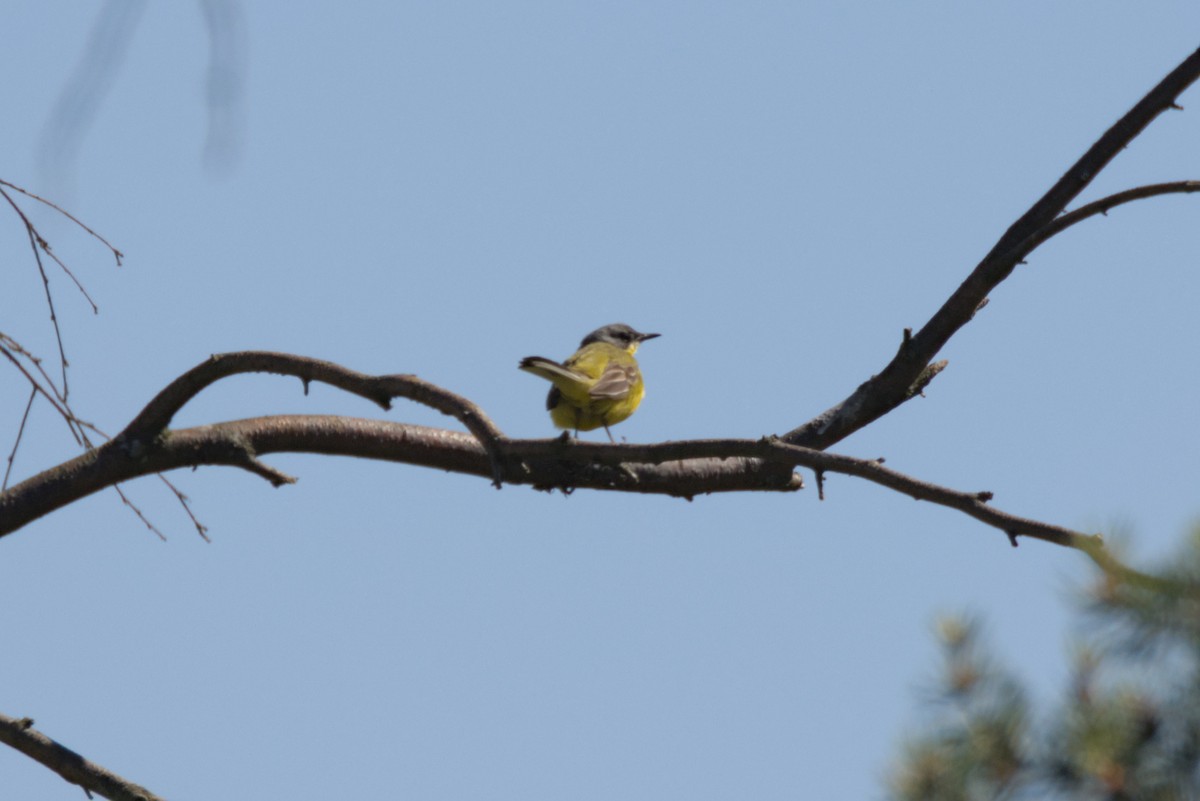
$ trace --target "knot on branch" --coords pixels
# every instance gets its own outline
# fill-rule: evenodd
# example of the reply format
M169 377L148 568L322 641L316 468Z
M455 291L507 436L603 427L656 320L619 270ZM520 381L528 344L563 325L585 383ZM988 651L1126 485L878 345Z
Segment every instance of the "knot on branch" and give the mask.
M111 444L113 448L134 461L143 461L148 450L146 443L141 437L135 436L127 436L123 433L113 440ZM165 433L155 439L161 439Z

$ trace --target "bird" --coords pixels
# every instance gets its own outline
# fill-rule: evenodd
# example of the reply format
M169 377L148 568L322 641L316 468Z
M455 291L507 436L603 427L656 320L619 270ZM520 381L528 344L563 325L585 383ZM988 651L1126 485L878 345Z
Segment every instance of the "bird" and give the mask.
M596 329L583 338L578 350L562 363L538 356L529 356L520 361L519 368L553 383L546 400L546 407L555 426L565 430L588 431L603 427L611 442L615 442L609 427L630 417L640 404L645 394L643 378L634 354L642 342L660 336L656 333L642 333L623 323L614 323Z

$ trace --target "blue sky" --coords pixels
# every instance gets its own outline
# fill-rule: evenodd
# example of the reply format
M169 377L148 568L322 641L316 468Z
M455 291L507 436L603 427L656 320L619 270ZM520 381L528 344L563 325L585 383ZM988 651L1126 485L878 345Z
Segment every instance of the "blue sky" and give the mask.
M225 171L205 167L205 29L195 4L147 4L120 70L66 176L38 171L37 154L52 107L82 53L93 19L75 3L17 2L5 9L3 178L61 200L128 255L124 268L69 226L38 218L102 307L98 317L54 275L77 411L116 431L167 381L213 352L268 348L334 360L362 372L411 372L476 400L510 436L549 436L542 382L515 369L522 355L567 356L587 330L617 320L663 334L640 353L649 392L640 412L616 430L631 441L782 433L839 401L892 357L904 328L921 326L1006 228L1114 121L1198 44L1196 3L1020 3L358 3L346 8L246 3L247 91L239 158ZM28 717L66 745L169 798L687 799L875 798L937 663L931 623L943 612L978 612L1010 665L1048 699L1065 676L1072 625L1067 586L1087 575L1082 555L1030 541L1013 551L1002 535L965 517L838 476L817 493L673 499L580 492L566 498L393 464L283 455L269 460L301 481L279 491L244 473L213 469L174 475L213 537L206 545L156 480L133 482L127 492L169 537L161 543L109 492L84 500L0 541L3 646L0 712ZM1197 199L1150 199L1078 226L1036 252L943 352L951 367L918 399L835 448L957 489L990 489L1005 510L1087 530L1125 528L1140 558L1165 554L1197 514ZM1200 104L1194 88L1089 187L1085 201L1141 183L1200 177ZM223 382L188 405L178 426L290 411L377 416L368 403L289 380L256 376ZM0 328L50 358L54 340L20 225L0 227L6 263ZM4 795L75 800L79 791L15 752L0 751ZM14 470L22 477L75 454L69 435L42 405ZM0 381L0 442L10 447L26 392L12 372ZM448 417L400 404L386 418L449 426Z

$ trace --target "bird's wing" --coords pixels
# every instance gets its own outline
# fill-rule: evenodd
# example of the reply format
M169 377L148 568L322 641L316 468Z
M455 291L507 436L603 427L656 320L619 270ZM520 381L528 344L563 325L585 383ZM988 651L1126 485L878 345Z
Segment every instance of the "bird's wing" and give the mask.
M604 399L619 399L627 396L631 387L636 381L639 375L637 366L610 363L591 388L588 393L591 398Z

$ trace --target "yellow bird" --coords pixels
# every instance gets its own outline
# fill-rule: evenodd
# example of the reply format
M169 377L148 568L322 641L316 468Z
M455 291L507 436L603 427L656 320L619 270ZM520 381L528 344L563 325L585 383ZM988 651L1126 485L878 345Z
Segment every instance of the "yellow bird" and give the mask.
M587 432L603 426L612 442L610 426L627 419L638 407L644 396L644 384L638 364L634 356L641 342L660 336L656 333L644 334L624 324L617 323L602 327L587 335L576 352L561 364L542 357L532 356L522 359L518 367L553 383L545 404L557 428Z

